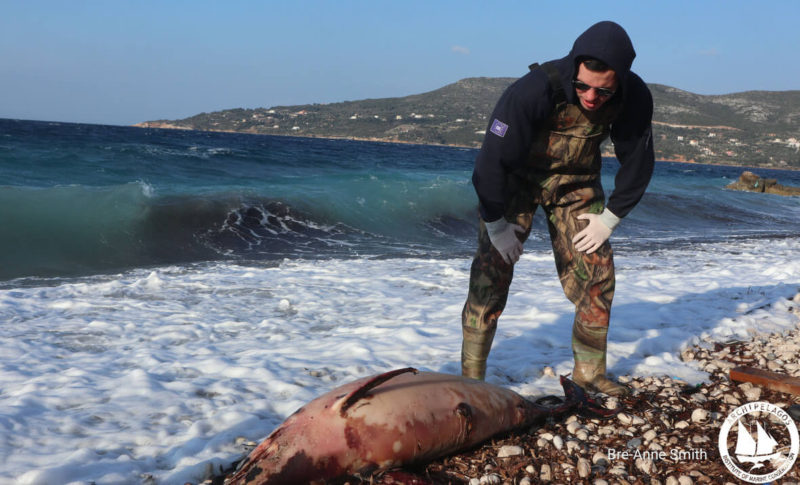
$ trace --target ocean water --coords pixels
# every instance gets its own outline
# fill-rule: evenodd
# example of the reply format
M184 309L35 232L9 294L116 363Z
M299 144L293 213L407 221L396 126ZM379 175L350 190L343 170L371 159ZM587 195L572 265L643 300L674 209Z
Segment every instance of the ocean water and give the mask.
M469 180L476 150L347 141L178 131L0 120L0 228L0 280L34 276L57 277L92 274L140 267L213 261L276 261L301 258L466 257L474 250L477 202ZM797 199L730 192L722 188L742 172L739 168L661 163L646 198L617 233L616 242L632 249L756 237L795 236L800 215ZM788 184L800 184L800 172L761 171ZM612 187L616 161L606 160L603 185ZM548 247L548 239L534 236L533 247Z
M0 122L0 483L47 484L198 483L211 471L227 466L247 452L243 441L258 441L305 402L344 381L408 365L439 372L459 372L460 318L476 236L476 199L469 181L476 150L455 148L6 120ZM609 338L609 369L614 374L671 375L696 383L707 375L677 357L686 344L747 338L752 331L782 331L798 324L800 279L800 199L724 190L743 168L659 162L648 193L612 237L617 269L617 286ZM528 395L561 392L557 381L541 372L548 366L563 374L571 370L570 334L574 310L561 292L541 213L518 267L490 358L488 380ZM800 185L800 172L753 170L787 185ZM616 160L604 161L603 184L610 193Z

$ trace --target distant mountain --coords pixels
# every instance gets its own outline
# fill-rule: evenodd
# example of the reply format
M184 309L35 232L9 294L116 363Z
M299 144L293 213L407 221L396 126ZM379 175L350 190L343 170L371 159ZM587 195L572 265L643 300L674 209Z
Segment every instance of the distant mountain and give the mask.
M452 145L479 147L490 115L498 97L515 78L467 78L433 91L409 96L333 103L250 109L239 108L200 114L182 120L159 120L140 123L135 126L282 135L361 139L378 141ZM700 95L657 84L649 84L654 100L654 141L658 159L692 161L703 163L800 169L800 91L752 91L723 95ZM614 149L607 143L604 149L610 156Z

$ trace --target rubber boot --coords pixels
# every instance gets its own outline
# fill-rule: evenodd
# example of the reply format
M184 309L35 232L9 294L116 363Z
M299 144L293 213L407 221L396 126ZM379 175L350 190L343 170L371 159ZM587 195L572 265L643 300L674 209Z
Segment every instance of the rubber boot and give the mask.
M462 368L462 375L466 377L481 380L485 379L487 360L495 333L496 328L488 329L480 329L472 327L462 326L463 334L461 358Z
M630 393L629 387L611 380L606 377L606 360L604 355L602 359L597 361L584 361L576 362L572 375L573 381L581 387L590 392L598 392L606 394L610 396L624 396Z

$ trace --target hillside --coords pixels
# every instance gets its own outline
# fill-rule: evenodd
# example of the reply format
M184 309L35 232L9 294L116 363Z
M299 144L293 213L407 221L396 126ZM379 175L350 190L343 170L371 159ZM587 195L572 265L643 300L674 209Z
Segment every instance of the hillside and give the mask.
M240 108L200 114L181 120L162 120L143 122L136 126L265 134L359 139L428 144L440 144L479 147L491 110L502 92L514 78L467 78L430 92L403 97L304 105L249 109ZM752 91L723 95L699 95L662 85L649 84L654 100L654 140L658 159L693 161L702 163L800 169L800 91ZM610 155L614 150L607 144L606 151Z

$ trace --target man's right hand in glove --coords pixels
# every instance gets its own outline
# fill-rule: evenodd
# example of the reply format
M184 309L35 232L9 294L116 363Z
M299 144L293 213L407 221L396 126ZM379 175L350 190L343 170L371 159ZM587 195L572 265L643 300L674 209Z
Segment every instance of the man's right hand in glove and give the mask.
M500 254L505 262L509 264L513 264L517 262L523 251L523 247L516 233L524 233L525 229L521 226L507 222L502 216L498 221L489 222L485 222L485 224L491 243Z

